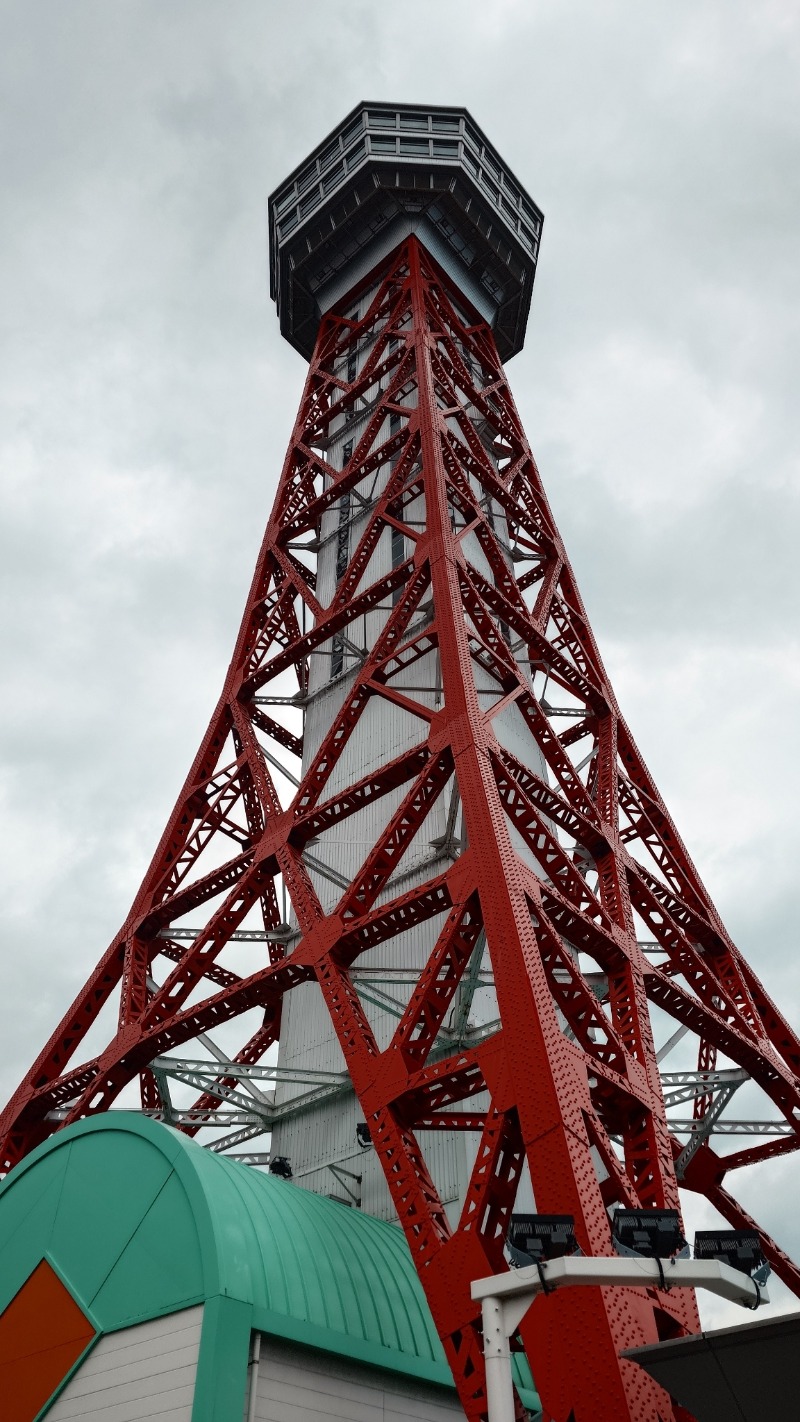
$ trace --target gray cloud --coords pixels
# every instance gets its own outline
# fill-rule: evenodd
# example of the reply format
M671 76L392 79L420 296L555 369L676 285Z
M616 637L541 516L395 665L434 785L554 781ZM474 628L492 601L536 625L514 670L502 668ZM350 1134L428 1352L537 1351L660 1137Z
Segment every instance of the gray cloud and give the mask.
M231 648L303 380L303 363L280 339L266 284L266 194L352 105L366 96L467 104L546 211L545 234L527 347L509 368L513 387L625 713L732 932L796 1022L800 1020L796 925L798 660L798 196L798 16L786 4L549 4L410 1L402 14L370 3L216 4L200 1L39 4L10 0L1 6L0 463L3 481L2 744L4 982L0 1095L7 1096L123 918L215 700ZM766 1219L789 1247L800 1247L788 1200L797 1176L794 1158L772 1174ZM765 1188L755 1176L741 1188L748 1200Z

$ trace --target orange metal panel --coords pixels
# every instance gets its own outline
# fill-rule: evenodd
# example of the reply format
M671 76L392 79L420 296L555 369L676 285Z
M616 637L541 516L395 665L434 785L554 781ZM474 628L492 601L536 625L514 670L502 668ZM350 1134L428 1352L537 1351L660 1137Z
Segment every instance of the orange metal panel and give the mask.
M0 1317L0 1395L4 1422L32 1422L95 1335L95 1329L47 1261L43 1260L36 1268Z

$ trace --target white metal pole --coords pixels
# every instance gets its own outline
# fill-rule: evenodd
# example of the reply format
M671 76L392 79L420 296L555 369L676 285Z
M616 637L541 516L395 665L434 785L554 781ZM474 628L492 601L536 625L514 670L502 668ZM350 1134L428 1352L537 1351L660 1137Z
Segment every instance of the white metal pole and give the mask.
M261 1332L254 1332L252 1340L251 1351L248 1370L248 1389L247 1422L255 1422L257 1402L259 1369L262 1337Z
M503 1306L499 1299L489 1296L482 1300L482 1314L488 1415L492 1422L515 1422L515 1409L511 1367L511 1353Z

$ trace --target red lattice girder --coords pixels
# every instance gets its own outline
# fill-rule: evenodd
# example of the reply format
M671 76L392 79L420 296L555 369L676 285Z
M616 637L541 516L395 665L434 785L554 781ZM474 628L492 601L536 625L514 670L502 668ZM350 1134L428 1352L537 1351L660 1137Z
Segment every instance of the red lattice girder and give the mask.
M721 1157L703 1144L686 1167L685 1187L703 1194L732 1224L751 1223L721 1183L729 1170L798 1145L800 1044L728 937L622 719L488 330L413 237L324 318L224 690L128 920L1 1117L4 1169L58 1127L109 1107L126 1084L139 1076L146 1108L160 1105L152 1059L258 1009L258 1022L243 1023L237 1062L255 1063L278 1038L283 994L315 980L324 998L470 1420L487 1416L478 1311L470 1296L470 1280L504 1268L504 1242L522 1171L529 1170L538 1210L573 1214L582 1250L608 1254L612 1205L678 1207L677 1142L669 1133L656 1058L651 1004L695 1035L703 1070L721 1054L748 1072L792 1128L778 1143ZM547 1416L561 1422L655 1422L676 1416L666 1394L620 1351L699 1326L693 1299L654 1291L581 1290L539 1299L521 1329ZM431 950L385 1049L378 1046L351 970L376 949L435 920ZM433 1047L484 941L491 957L499 1027L443 1056ZM460 1222L451 1228L425 1158L426 1133L446 1129L481 1133ZM327 909L315 884L317 839L349 833L350 818L379 801L386 806L381 830ZM368 708L385 702L415 727L405 748L342 784L338 770ZM323 605L316 576L321 520L359 500L363 527ZM342 680L338 706L320 745L303 748L303 716L313 659L322 656ZM409 886L397 869L428 834L425 821L443 794L460 807L461 831ZM99 1056L72 1066L85 1035L111 999L119 1003L119 1027ZM262 931L263 962L241 965L235 935L243 923ZM797 1292L799 1271L772 1241L764 1242L775 1271ZM353 425L342 469L328 459L333 432ZM434 658L441 682L419 697L412 676ZM287 955L282 894L287 894L300 939ZM515 751L499 735L502 717L512 717L519 732ZM376 556L393 537L403 546L388 569ZM642 931L661 951L646 958L636 934ZM196 1104L201 1117L219 1099L208 1092ZM359 320L344 315L358 296L366 308ZM174 936L189 914L197 937ZM236 1086L220 1066L220 1095Z

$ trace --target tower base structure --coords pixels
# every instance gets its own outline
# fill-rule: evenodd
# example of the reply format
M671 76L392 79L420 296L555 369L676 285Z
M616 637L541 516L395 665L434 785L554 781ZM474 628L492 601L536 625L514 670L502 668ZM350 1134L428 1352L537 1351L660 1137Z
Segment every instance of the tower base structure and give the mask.
M401 1224L470 1422L487 1417L480 1315L470 1285L507 1267L505 1244L514 1209L571 1215L583 1254L609 1256L614 1207L680 1209L680 1188L700 1192L733 1227L756 1227L722 1184L728 1172L800 1144L800 1043L727 935L620 714L502 368L494 330L513 354L536 263L522 237L533 206L491 149L464 111L360 109L342 127L272 199L273 270L283 329L300 346L316 323L309 373L230 668L208 730L126 924L0 1119L6 1170L57 1128L109 1109L138 1078L143 1108L192 1134L240 1115L218 1150L272 1132L271 1163L322 1192L331 1174L356 1202ZM520 1327L546 1417L561 1422L661 1422L684 1415L626 1352L700 1328L692 1294L601 1287L540 1297ZM745 1080L777 1109L775 1139L725 1156L711 1148L733 1091ZM79 1066L70 1065L82 1039L113 999L120 1015L106 1047ZM772 1269L799 1293L797 1266L761 1231ZM659 1064L676 1043L693 1044L695 1069L664 1075ZM411 230L385 252L384 226L405 222ZM188 1106L171 1095L172 1079L201 1090ZM240 1044L223 1052L214 1034L239 1024ZM352 188L348 155L355 143L361 196ZM414 164L399 161L410 133L419 146ZM669 1112L693 1102L689 1130ZM435 155L445 131L457 151ZM262 1066L279 1044L277 1067Z

